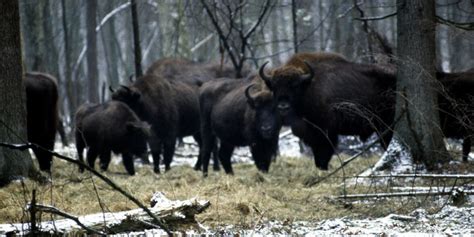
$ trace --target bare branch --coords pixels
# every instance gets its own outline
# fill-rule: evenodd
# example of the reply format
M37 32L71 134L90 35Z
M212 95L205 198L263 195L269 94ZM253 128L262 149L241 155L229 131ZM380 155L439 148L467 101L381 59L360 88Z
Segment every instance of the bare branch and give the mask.
M441 17L437 15L436 18L437 22L441 24L445 24L446 25L451 26L468 31L473 31L474 29L474 22L464 22L464 23L452 21Z
M92 168L80 161L60 154L46 149L38 145L33 143L19 144L11 144L0 142L0 146L6 147L11 149L24 150L30 148L34 150L40 150L48 153L60 159L68 162L73 163L89 171L106 183L114 189L130 200L145 211L157 224L159 226L164 230L170 235L172 234L171 232L162 221L151 212L149 208L148 208L137 199L126 191L116 184L111 180Z
M403 197L407 197L428 196L441 196L452 195L453 193L454 192L459 190L451 190L449 191L433 191L405 192L383 193L361 194L357 194L343 195L337 196L334 198L341 199L355 199L376 198L382 198ZM464 195L465 194L471 195L474 194L474 191L463 191Z
M393 12L389 14L381 16L367 17L357 17L353 18L356 20L363 21L368 21L381 20L397 15L397 11Z
M100 235L105 235L105 233L94 229L90 228L87 226L80 222L79 218L75 216L60 210L57 208L53 206L38 204L34 205L35 209L36 207L36 211L49 213L61 216L65 218L73 220L74 222L82 228L92 233ZM32 208L30 204L27 208L28 209Z

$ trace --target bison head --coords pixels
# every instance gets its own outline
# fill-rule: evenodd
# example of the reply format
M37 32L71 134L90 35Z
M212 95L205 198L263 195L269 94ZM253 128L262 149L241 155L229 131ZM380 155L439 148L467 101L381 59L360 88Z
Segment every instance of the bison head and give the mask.
M142 156L146 155L147 149L147 140L149 137L151 133L151 129L149 124L145 122L137 121L135 122L129 122L126 124L127 134L128 138L129 136L129 141L131 141L130 148L131 151L134 155L142 157Z
M113 90L110 86L109 89L112 93L112 97L111 95L112 100L120 101L126 104L136 113L140 116L141 116L140 106L141 94L136 88L127 86L121 85L119 89L115 90Z
M285 117L291 114L295 106L300 103L304 91L311 81L314 76L314 72L311 66L306 62L304 62L308 70L307 74L302 68L291 66L284 66L274 70L271 76L266 76L264 68L268 62L263 64L259 70L259 75L263 80L268 88L273 92L273 96L276 101L278 110L281 116Z
M261 137L265 139L269 139L276 136L278 134L280 127L280 123L278 113L275 107L272 92L265 90L260 91L254 95L251 95L250 91L254 84L252 84L246 88L245 93L246 99L247 97L247 102L250 106L255 112L255 119L254 123L257 130Z

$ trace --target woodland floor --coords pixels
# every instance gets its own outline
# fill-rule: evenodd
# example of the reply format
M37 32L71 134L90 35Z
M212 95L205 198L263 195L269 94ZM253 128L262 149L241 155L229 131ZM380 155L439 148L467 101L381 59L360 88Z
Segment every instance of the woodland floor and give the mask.
M203 178L202 173L194 170L188 165L175 166L168 172L159 176L153 173L151 166L136 166L137 172L136 176L128 176L120 162L113 162L105 174L144 203L148 204L153 193L160 190L170 199L188 199L192 197L210 200L211 206L208 210L197 216L198 222L214 230L230 226L241 229L252 229L264 222L275 221L279 223L316 222L332 218L373 218L382 217L392 214L408 214L421 207L429 213L436 213L447 202L441 201L439 197L418 197L383 199L367 202L363 201L350 204L338 200L332 197L346 193L358 193L391 192L394 186L441 186L450 187L454 185L453 181L445 180L435 183L431 180L413 180L408 183L391 183L383 186L375 185L344 185L344 181L359 174L375 163L379 157L375 155L368 157L361 156L330 178L312 187L305 186L307 182L324 176L340 165L340 160L346 159L350 156L341 154L332 158L330 171L321 171L316 168L312 160L307 158L278 157L272 165L269 174L258 173L253 163L242 163L234 164L235 176L225 175L223 171L218 172L210 171L209 177ZM103 182L87 173L79 174L77 166L55 159L52 171L51 184L41 185L28 180L15 182L0 190L0 223L11 223L27 221L29 217L24 210L31 197L32 190L36 188L38 203L50 204L76 216L104 211L116 212L137 208L134 204L109 187ZM474 166L472 162L466 164L457 164L449 166L450 172L473 173ZM41 217L42 221L51 219L50 215L45 214ZM472 206L472 202L466 205Z

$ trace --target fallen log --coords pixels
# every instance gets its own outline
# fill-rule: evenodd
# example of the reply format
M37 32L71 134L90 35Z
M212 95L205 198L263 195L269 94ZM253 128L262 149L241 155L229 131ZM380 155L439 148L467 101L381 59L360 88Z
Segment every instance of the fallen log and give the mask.
M97 213L78 217L61 211L57 208L45 205L37 205L36 211L56 214L68 218L58 220L41 222L37 224L38 229L40 233L55 234L76 234L93 233L91 230L101 233L108 234L121 233L149 229L155 229L158 227L152 218L142 209L134 209L129 211ZM199 226L195 218L195 215L203 212L210 206L210 202L206 200L200 200L193 198L186 200L170 200L164 196L160 191L153 195L151 202L152 206L149 210L172 229L176 230L191 226ZM0 235L12 235L10 234L23 235L28 234L31 228L29 223L17 223L15 224L0 224ZM163 229L163 235L167 234Z

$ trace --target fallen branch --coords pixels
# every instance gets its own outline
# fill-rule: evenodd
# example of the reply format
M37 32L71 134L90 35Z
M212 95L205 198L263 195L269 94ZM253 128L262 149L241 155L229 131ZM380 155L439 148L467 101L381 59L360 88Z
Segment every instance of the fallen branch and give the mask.
M55 207L43 205L36 205L37 211L42 211L62 216L68 219L64 219L39 223L41 233L52 233L64 235L85 229L92 233L101 235L125 232L154 228L160 228L148 214L141 209L135 209L127 211L111 213L111 212L91 214L77 217L61 211ZM204 211L210 206L210 202L206 200L198 200L194 198L187 200L169 200L161 193L157 193L153 196L152 204L155 202L154 206L149 209L156 216L170 224L187 224L191 223L196 224L195 215ZM0 224L0 235L15 233L19 235L29 234L23 231L29 231L28 224L19 223L17 224ZM105 234L96 230L101 229L106 230Z
M34 150L40 150L48 153L60 159L76 164L81 167L89 171L106 183L111 187L116 190L124 196L126 197L138 206L154 220L154 222L164 230L171 236L171 231L166 227L162 221L157 218L150 210L137 199L116 184L111 180L92 168L80 161L60 154L46 149L38 145L33 143L19 144L11 144L0 142L0 146L6 147L12 149L25 150L30 148Z
M58 215L71 220L75 222L77 225L91 233L102 235L106 234L102 232L91 228L83 224L82 224L78 217L75 216L68 213L64 212L53 206L38 204L34 205L34 207L36 210L36 212L44 212L56 215ZM32 206L33 205L30 205L26 208L29 210Z
M377 198L383 198L402 197L406 197L427 196L439 196L452 195L453 193L454 192L459 190L451 190L449 191L429 191L409 192L405 192L383 193L361 194L356 194L342 195L334 197L334 198L341 199L356 199ZM474 195L474 191L463 191L464 194L469 195Z
M406 178L435 178L442 179L440 178L455 179L474 179L474 175L454 174L395 174L393 175L378 175L358 176L354 177L357 178Z

